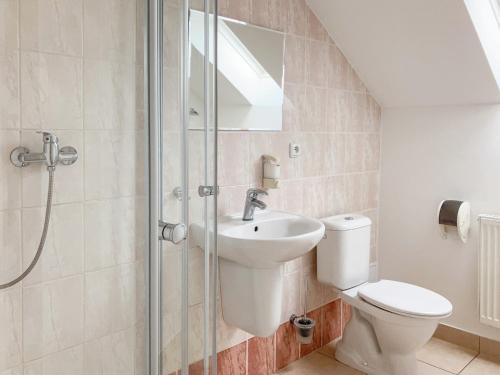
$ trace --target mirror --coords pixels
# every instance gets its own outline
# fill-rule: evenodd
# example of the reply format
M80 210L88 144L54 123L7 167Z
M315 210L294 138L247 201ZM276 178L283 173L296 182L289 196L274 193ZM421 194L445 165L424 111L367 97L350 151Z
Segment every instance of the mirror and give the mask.
M218 28L218 110L219 130L241 130L278 131L282 129L283 88L284 66L284 34L279 32L222 17L219 17ZM190 129L203 129L203 105L204 86L203 77L204 55L204 14L198 11L191 9L190 24L190 83L189 87L190 115Z

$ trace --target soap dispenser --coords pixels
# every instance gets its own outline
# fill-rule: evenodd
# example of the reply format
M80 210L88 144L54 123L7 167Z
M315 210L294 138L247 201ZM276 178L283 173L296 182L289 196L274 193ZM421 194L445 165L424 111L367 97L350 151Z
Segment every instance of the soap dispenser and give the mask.
M271 155L262 155L263 175L262 173L263 178L262 185L265 189L274 189L279 188L280 168L279 159Z

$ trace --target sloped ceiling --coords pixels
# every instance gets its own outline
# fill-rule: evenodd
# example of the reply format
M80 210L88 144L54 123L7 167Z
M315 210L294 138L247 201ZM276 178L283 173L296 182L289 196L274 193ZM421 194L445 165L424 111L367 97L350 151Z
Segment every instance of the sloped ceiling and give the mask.
M308 4L321 21L380 104L385 107L428 106L491 103L500 102L500 92L466 6L462 0L307 0Z

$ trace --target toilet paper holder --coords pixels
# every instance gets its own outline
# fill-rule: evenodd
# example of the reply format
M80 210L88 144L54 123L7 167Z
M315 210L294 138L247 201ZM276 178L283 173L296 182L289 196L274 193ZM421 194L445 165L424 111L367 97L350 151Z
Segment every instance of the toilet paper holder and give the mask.
M443 200L438 207L438 221L442 237L446 239L450 230L456 230L459 237L463 243L466 243L468 239L470 229L471 207L470 203L466 201L454 200Z

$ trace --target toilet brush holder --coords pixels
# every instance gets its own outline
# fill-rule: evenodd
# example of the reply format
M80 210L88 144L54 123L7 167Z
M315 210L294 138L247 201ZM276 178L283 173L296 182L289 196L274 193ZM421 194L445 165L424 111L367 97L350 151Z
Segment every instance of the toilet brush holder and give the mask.
M294 313L290 318L290 323L294 324L297 340L302 344L308 344L312 343L313 337L314 328L316 324L315 320L304 316L296 316Z

